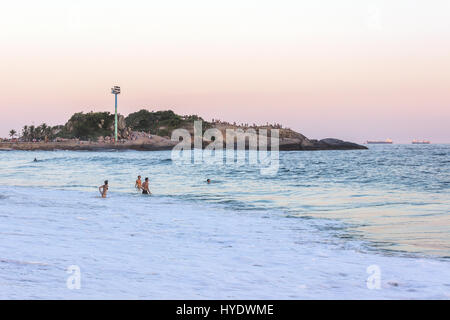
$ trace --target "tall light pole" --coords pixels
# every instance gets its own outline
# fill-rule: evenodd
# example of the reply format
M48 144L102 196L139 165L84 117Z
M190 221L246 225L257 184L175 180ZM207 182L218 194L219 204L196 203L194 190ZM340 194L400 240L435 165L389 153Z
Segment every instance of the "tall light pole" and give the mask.
M120 87L118 86L113 86L115 87L111 88L111 93L115 95L115 143L117 143L118 137L118 122L117 105L117 95L120 94Z

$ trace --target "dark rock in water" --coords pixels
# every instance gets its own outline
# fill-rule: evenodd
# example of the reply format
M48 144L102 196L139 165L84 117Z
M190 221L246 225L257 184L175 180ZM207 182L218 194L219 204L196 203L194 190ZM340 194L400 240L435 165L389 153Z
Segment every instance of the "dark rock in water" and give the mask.
M341 140L332 138L327 138L319 141L315 143L316 146L323 150L343 150L362 149L367 149L367 147L354 143Z
M340 145L345 142L341 140L333 138L328 138L320 140L320 142L325 143L331 145Z
M354 143L332 138L330 138L319 140L309 139L300 139L300 141L291 141L281 140L279 148L282 151L291 151L302 150L306 151L323 150L350 150L367 149L367 147Z

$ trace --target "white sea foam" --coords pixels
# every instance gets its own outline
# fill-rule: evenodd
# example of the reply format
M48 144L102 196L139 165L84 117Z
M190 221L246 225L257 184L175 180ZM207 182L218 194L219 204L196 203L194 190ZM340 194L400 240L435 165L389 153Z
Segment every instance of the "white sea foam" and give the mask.
M135 194L111 193L109 198L103 199L90 192L1 186L0 193L5 196L0 200L1 243L0 248L0 298L36 298L93 299L97 298L204 299L242 299L355 298L359 299L386 298L427 298L448 299L450 295L450 262L445 259L437 259L391 256L383 252L373 253L364 250L364 243L336 237L329 225L339 228L339 222L316 219L289 218L282 214L271 214L266 211L239 211L161 197L147 197ZM81 275L81 288L70 290L66 285L68 266L79 266ZM369 266L377 266L380 271L380 289L368 289L367 281L373 274L366 273Z

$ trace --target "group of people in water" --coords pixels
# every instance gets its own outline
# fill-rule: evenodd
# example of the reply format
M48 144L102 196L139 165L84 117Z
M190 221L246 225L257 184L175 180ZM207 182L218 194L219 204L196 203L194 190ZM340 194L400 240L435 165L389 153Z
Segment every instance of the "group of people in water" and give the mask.
M149 189L149 179L150 178L146 177L144 182L141 181L141 176L139 175L135 183L135 187L138 191L142 191L142 194L151 195L151 193ZM99 186L99 191L102 198L106 198L109 187L108 182L108 180L105 180L103 185ZM34 158L33 162L38 162L38 158Z
M152 195L149 189L149 179L147 176L144 181L143 183L139 174L135 183L135 187L138 191L142 191L142 194L148 195ZM105 180L103 185L99 187L99 191L101 195L102 198L106 198L109 187L108 182L108 180Z
M149 179L147 176L144 181L143 183L139 174L135 183L135 187L138 191L142 191L142 194L148 195L152 195L149 189ZM99 187L99 191L102 197L102 198L106 198L108 190L108 180L105 180L103 185ZM211 183L211 180L208 178L206 181L207 185Z
M146 177L144 182L142 183L140 174L137 179L135 184L135 188L139 191L142 191L142 194L145 194L150 195L151 193L149 189L149 179L150 178Z
M135 187L139 192L142 191L142 194L148 195L152 194L149 189L149 179L147 176L144 181L143 183L139 174L135 183ZM108 182L108 180L105 180L103 185L99 186L99 191L102 198L106 198L109 187ZM211 180L208 178L206 181L207 185L211 183ZM37 158L34 158L33 162L38 162Z

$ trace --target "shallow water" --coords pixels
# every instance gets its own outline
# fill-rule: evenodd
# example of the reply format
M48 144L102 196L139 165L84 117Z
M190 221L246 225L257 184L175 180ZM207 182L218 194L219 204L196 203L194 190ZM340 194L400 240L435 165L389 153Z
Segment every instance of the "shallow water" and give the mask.
M171 161L171 152L24 152L16 151L0 152L0 298L388 298L450 298L450 198L450 145L415 146L411 145L392 145L354 151L280 152L280 168L275 176L262 176L258 167L196 164L180 166ZM67 268L72 264L81 268L82 287L79 291L66 288ZM369 290L366 285L369 265L377 265L381 271L381 290ZM141 196L133 188L137 174L150 177L151 197ZM110 182L109 199L99 199L97 188L105 178ZM212 178L213 184L205 184L206 178Z

